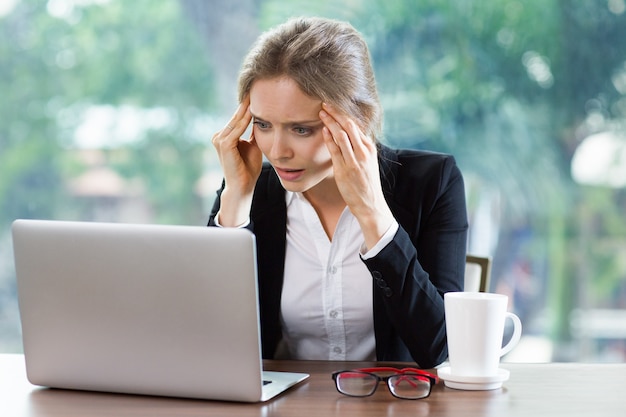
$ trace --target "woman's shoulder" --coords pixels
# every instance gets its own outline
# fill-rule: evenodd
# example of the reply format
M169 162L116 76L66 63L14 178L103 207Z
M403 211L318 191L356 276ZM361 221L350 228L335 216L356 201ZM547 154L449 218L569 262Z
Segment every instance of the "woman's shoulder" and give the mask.
M434 176L439 177L454 174L460 175L454 156L450 154L424 150L401 148L394 148L384 145L380 145L380 162L383 173L401 177L429 177Z
M455 158L451 154L421 149L407 148L395 147L384 144L379 144L379 150L382 155L396 155L400 158L418 158L431 159L435 160L440 159Z

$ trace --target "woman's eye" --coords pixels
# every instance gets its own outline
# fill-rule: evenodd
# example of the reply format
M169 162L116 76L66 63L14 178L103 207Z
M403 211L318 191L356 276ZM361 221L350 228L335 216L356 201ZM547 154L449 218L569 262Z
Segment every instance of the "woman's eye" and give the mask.
M311 133L312 129L304 127L295 127L294 130L296 134L303 136L308 135Z
M254 125L261 129L267 129L270 127L269 123L263 122L264 121L260 121L256 120L258 121L254 121Z

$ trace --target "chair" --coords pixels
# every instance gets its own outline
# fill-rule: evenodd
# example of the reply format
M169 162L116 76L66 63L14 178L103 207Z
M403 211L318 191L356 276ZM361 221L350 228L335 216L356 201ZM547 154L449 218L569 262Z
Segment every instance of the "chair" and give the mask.
M473 292L488 292L489 288L491 271L491 259L487 257L482 257L471 255L466 255L465 281L464 282L464 291Z

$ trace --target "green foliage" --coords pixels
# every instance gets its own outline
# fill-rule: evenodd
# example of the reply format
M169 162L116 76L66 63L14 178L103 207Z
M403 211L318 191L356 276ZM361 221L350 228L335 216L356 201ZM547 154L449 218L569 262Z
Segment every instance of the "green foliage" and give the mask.
M146 141L141 141L129 147L130 155L123 163L113 164L128 177L140 177L148 190L161 190L161 192L153 192L148 195L148 201L153 210L155 222L169 224L183 223L188 224L202 225L205 220L206 214L201 212L201 203L193 187L202 175L204 149L206 145L196 142L185 141L171 134L161 134L155 133Z
M214 104L211 64L198 33L188 23L182 15L177 2L169 1L157 4L147 0L127 2L117 0L67 9L56 9L48 2L24 0L0 22L0 30L5 41L0 48L0 68L2 95L0 103L0 176L0 224L4 227L16 217L47 217L62 216L62 202L65 194L64 175L77 173L67 166L72 163L66 147L73 147L75 129L84 121L85 111L94 105L130 105L149 108L168 107L175 113L206 112ZM180 200L180 195L191 187L161 182L146 188L151 200ZM126 170L130 175L149 179L154 172L162 172L159 159L149 159L149 153L137 152L132 162L140 169ZM177 141L190 142L183 116L174 118L174 151L178 157L187 155ZM199 174L201 160L185 157L177 169L188 177ZM158 132L152 132L156 138L144 137L144 143L157 153L161 144ZM169 220L185 222L185 209L178 215L168 215Z

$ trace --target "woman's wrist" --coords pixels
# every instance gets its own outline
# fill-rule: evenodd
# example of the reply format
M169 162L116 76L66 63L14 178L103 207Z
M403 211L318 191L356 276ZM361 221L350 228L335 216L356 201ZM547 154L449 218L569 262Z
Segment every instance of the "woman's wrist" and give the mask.
M248 221L252 202L252 193L245 195L230 192L229 188L225 188L222 193L220 199L220 209L217 216L220 226L225 227L239 227Z
M367 216L356 217L361 227L364 238L365 248L368 250L372 249L380 240L396 221L391 212L387 207L386 210L382 210Z

